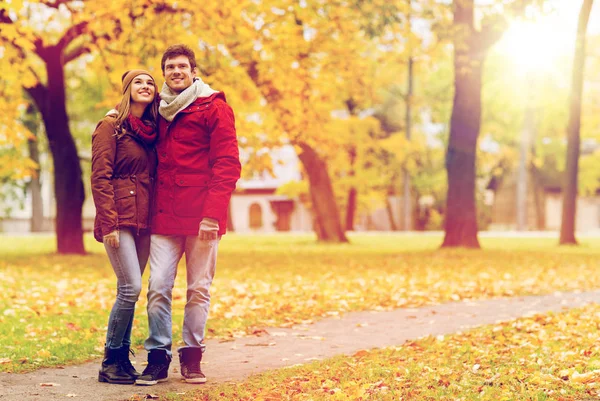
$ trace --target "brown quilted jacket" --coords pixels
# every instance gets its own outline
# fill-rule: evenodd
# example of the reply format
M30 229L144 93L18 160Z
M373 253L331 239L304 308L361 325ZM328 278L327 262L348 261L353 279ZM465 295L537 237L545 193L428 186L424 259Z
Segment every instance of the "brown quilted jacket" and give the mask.
M99 122L92 136L92 161L91 188L96 210L96 215L94 227L94 236L97 241L102 242L103 236L117 229L131 228L133 232L138 234L150 228L150 207L157 161L155 150L139 138L136 134L128 132L117 140L115 134L115 117L108 116Z

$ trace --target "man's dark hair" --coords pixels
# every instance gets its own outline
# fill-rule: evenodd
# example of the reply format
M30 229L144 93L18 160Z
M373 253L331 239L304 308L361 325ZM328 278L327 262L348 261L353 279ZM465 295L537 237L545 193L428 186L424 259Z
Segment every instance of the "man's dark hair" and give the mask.
M164 53L162 57L161 64L161 69L164 74L165 68L165 63L167 59L171 59L183 55L187 57L189 61L192 71L196 66L195 53L191 48L186 45L182 44L177 44L168 47Z

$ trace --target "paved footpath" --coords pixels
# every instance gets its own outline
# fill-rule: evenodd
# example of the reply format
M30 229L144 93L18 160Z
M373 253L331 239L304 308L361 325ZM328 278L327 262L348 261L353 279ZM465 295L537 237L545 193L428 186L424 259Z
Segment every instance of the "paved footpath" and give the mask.
M340 354L351 354L362 349L401 345L406 341L429 335L450 334L480 325L491 324L504 320L552 311L558 312L593 302L600 302L600 290L580 293L558 293L542 296L533 296L459 302L381 312L355 312L346 314L339 318L330 318L305 326L297 326L290 329L268 328L263 335L224 342L209 339L202 367L211 383L242 380L250 375L264 371L331 357ZM14 374L0 373L0 401L47 401L68 399L91 401L125 401L135 395L160 395L168 392L183 393L199 387L181 382L178 370L179 363L176 354L171 366L169 381L148 387L121 385L110 385L97 382L97 374L100 361L61 368L42 369L26 374ZM136 358L136 365L140 371L146 356L142 350ZM54 383L58 385L47 387L40 383Z

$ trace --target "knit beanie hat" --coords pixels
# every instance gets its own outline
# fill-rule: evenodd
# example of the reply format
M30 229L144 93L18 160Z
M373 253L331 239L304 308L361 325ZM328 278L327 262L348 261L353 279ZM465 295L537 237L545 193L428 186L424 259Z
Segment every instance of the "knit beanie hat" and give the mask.
M135 70L130 70L125 72L122 76L122 93L124 94L134 78L140 75L145 74L151 77L154 82L155 92L156 94L158 91L158 87L157 89L156 83L153 77L148 71L140 69L133 69Z

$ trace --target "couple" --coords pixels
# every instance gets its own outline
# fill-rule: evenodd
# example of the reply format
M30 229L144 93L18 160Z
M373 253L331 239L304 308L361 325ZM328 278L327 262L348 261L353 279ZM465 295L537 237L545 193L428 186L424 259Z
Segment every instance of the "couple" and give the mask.
M103 243L117 278L117 296L109 318L104 355L98 381L119 384L151 385L167 380L171 359L172 333L171 301L177 266L184 253L186 258L187 292L183 329L184 346L178 349L181 375L187 383L204 383L206 379L200 368L204 347L203 341L210 300L209 290L215 271L219 240L226 230L228 205L241 171L233 112L223 93L213 90L198 77L194 52L186 45L172 45L163 54L161 67L165 82L157 100L158 90L152 75L144 70L128 70L122 77L122 99L116 111L109 112L98 124L92 136L92 166L91 183L96 212L94 238ZM142 275L149 257L150 261L150 276L147 305L149 333L144 345L148 353L148 364L142 374L136 371L129 359L135 305L141 290Z

